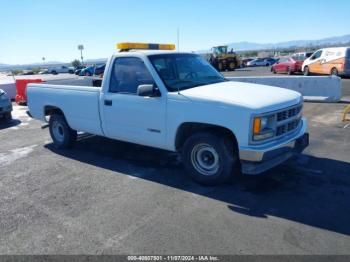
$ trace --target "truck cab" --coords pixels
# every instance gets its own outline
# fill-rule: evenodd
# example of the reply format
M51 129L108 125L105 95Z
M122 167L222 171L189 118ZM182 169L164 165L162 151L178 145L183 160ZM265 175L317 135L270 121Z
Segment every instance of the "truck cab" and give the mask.
M200 56L195 54L175 52L167 49L173 49L173 45L155 45L123 43L118 46L121 51L113 55L107 63L101 87L86 87L39 85L29 85L28 94L30 114L36 118L44 120L49 116L49 125L52 138L57 147L65 148L71 146L76 138L77 130L110 138L180 153L187 173L195 180L205 185L215 185L229 181L240 173L251 174L259 174L283 162L293 155L301 151L308 145L307 122L302 116L303 99L299 93L282 88L229 81Z

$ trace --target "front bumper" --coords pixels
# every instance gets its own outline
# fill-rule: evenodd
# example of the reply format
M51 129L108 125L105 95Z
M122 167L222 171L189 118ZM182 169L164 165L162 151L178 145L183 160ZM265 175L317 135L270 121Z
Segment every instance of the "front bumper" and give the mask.
M247 174L258 174L268 170L282 163L294 155L302 152L309 144L309 135L310 134L306 133L307 129L307 121L303 119L301 127L298 132L291 137L287 139L282 143L276 145L248 147L240 148L240 152L239 154L241 162L242 169L242 173Z

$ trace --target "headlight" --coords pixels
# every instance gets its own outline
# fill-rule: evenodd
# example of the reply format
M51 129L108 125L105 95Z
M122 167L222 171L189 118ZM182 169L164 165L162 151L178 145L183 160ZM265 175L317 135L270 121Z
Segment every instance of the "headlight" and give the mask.
M264 140L270 138L274 136L275 128L275 118L274 114L269 116L255 117L253 123L253 140L255 141L259 141Z

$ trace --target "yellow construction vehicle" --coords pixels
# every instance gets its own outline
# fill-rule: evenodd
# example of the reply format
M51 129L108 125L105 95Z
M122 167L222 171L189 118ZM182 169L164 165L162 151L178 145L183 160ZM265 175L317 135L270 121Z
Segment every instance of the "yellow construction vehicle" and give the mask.
M231 51L228 51L228 46L217 46L212 48L210 56L209 61L218 71L225 71L227 70L232 71L240 67L240 60L237 54L231 49Z

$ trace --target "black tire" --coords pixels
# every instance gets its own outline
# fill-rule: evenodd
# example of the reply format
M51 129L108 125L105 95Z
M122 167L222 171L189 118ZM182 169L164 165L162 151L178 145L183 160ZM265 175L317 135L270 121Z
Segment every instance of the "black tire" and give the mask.
M55 71L52 71L51 74L55 75L59 74Z
M10 122L12 121L12 113L10 112L6 113L4 116L5 122L9 123Z
M306 66L305 65L303 73L305 77L306 76L309 76L310 74L309 68L310 67Z
M276 70L272 67L271 68L271 72L274 74L276 74Z
M292 70L288 67L287 69L287 73L288 75L292 75L293 74Z
M337 68L332 68L331 73L330 71L330 75L334 76L338 76L339 74Z
M91 76L90 71L89 73L88 71L83 74L86 76Z
M187 139L184 145L182 152L183 161L185 169L193 180L205 186L213 186L233 181L240 173L237 150L233 142L226 135L214 134L207 132L200 132L194 134ZM209 165L213 165L213 169L209 171ZM208 169L203 168L207 164ZM218 163L217 167L215 163Z
M221 71L225 71L224 64L221 62L219 62L218 65L218 71L220 72Z
M59 114L55 114L50 117L49 124L49 126L50 134L56 148L61 149L69 148L73 145L77 138L77 131L74 130L70 128L64 116Z
M230 61L228 67L229 71L234 71L236 67L236 63L231 61L231 63Z

